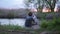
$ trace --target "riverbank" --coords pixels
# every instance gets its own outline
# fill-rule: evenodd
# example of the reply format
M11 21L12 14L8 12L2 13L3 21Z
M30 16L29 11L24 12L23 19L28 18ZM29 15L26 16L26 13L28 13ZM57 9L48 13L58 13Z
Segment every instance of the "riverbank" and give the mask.
M17 25L0 25L0 34L25 34L30 32L24 31L26 30L22 27Z
M49 20L43 19L39 21L42 21L38 23L40 23L40 29L35 30L31 29L27 29L23 27L21 29L21 27L17 25L13 26L15 25L6 25L0 26L1 27L0 30L1 31L3 32L3 34L8 34L6 33L10 34L9 33L13 34L11 33L15 34L13 33L20 34L20 32L26 32L28 33L29 32L29 34L33 33L34 34L47 34L45 33L50 34L60 34L60 20L59 22L60 18L57 18L53 17L55 18L51 20L47 19ZM21 21L18 19L17 22L18 20L20 24ZM14 23L17 21L13 22ZM25 34L27 33L23 33ZM13 18L13 20L14 20L14 19ZM4 19L4 21L5 21L5 20ZM22 21L23 21L23 20L22 19ZM11 22L10 21L10 23L11 23ZM4 31L5 31L6 32L4 32ZM0 33L2 34L1 32ZM28 31L28 32L27 32L27 31Z
M23 33L24 34L28 34L26 33L31 34L37 34L38 32L38 30L34 30L29 28L30 29L25 29L27 28L23 27L16 25L0 25L0 34L14 34L12 33L18 34Z

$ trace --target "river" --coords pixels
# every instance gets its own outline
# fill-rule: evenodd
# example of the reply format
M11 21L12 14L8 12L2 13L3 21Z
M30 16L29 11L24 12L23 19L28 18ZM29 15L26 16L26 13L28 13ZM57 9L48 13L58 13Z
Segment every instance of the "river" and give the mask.
M3 25L10 25L8 24L15 25L24 26L25 22L25 19L19 18L15 18L13 19L0 19L0 24Z

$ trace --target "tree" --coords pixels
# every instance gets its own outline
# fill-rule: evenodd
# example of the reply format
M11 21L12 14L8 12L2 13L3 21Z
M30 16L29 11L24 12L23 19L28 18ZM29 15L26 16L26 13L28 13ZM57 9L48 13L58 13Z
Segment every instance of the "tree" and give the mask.
M32 7L28 5L34 4L34 6L37 10L40 5L40 0L36 1L38 0L25 0L25 5L28 7L26 8L30 7Z
M26 6L24 6L28 9L30 1L29 0L25 0L24 2Z
M42 10L46 2L46 5L50 7L51 11L54 11L55 5L58 0L27 0L27 3L25 3L29 8L30 3L32 3L36 6L37 10L39 9L40 10L41 8ZM37 2L36 3L36 1L37 1ZM38 6L37 7L37 5L38 5Z
M50 7L51 11L54 11L55 5L58 0L44 0Z

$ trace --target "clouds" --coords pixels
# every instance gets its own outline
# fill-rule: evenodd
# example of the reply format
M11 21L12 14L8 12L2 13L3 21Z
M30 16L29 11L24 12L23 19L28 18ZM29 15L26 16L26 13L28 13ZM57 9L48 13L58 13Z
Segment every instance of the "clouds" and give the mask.
M25 0L0 0L0 8L24 8L24 4L23 1Z

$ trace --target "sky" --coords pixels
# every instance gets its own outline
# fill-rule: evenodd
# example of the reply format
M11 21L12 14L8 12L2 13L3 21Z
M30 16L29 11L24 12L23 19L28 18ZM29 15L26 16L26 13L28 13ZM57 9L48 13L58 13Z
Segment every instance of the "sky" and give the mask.
M25 0L0 0L0 8L25 8L25 5L23 1Z

